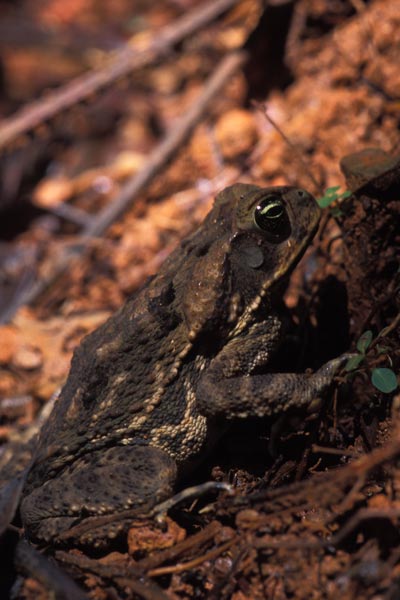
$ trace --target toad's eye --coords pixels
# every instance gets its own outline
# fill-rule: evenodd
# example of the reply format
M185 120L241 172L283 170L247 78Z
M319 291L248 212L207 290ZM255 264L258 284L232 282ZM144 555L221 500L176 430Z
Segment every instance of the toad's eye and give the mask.
M287 223L287 216L285 208L279 196L275 195L268 195L268 196L260 200L255 208L254 215L254 221L259 228L267 232L274 234L279 235L285 227Z

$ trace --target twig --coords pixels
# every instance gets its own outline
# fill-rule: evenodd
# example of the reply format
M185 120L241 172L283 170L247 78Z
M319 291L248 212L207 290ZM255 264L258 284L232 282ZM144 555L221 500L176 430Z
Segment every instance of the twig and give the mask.
M219 522L213 521L203 530L170 548L164 550L150 555L139 561L130 561L122 563L114 563L102 564L97 561L83 555L78 556L64 551L57 551L55 555L56 559L71 566L75 566L82 571L89 571L103 578L115 581L130 578L130 584L135 591L140 592L132 584L132 578L136 583L139 579L144 583L143 578L149 576L150 572L157 571L160 564L172 560L183 553L194 548L198 548L212 540L221 527ZM220 552L225 549L221 545L217 550Z
M208 595L208 600L220 600L223 598L229 598L233 597L234 589L237 583L237 579L235 577L239 569L239 564L242 568L242 572L244 571L243 564L246 558L248 561L252 559L251 550L247 547L237 551L235 558L231 562L229 570L224 573L224 578L218 582L216 582ZM259 567L259 556L257 553L257 563ZM258 569L260 576L262 570Z
M154 150L143 169L137 173L125 184L116 200L102 210L84 229L77 244L65 250L61 257L54 264L49 275L39 280L19 298L19 302L14 305L13 310L8 311L7 317L11 319L20 305L34 302L70 265L71 260L81 255L89 244L93 237L102 235L111 224L123 215L133 202L136 197L167 163L176 151L185 141L195 126L203 117L210 102L244 63L247 57L245 51L234 51L223 58L219 65L206 83L203 91L197 101L170 131L167 135Z
M260 111L269 122L280 135L292 151L299 162L319 193L322 195L323 191L320 185L314 176L308 164L307 164L298 148L293 144L280 127L270 115L269 115L265 104L254 101L252 103L255 108Z
M393 521L400 519L400 508L374 508L366 507L360 509L356 514L352 516L330 540L330 545L337 546L342 543L345 538L356 529L357 529L362 522L369 519L387 519Z
M140 580L129 577L122 577L124 578L116 577L115 582L121 589L125 590L127 589L133 592L144 600L170 600L170 596L165 592L155 583L149 580Z
M155 577L167 574L178 573L192 569L205 562L213 559L220 555L234 544L238 542L238 538L234 537L226 542L226 543L205 553L205 554L185 563L180 563L173 565L153 569L148 572L148 576Z
M341 528L341 529L328 540L308 540L300 539L296 540L286 539L270 539L269 535L254 541L253 544L256 549L263 549L267 548L274 549L278 549L282 548L289 549L296 549L300 548L313 550L316 549L337 547L355 530L360 526L362 522L371 519L388 519L393 522L400 518L400 509L396 508L374 508L366 507L358 510Z
M210 102L224 86L232 76L244 63L247 56L244 51L234 51L222 59L219 65L206 83L203 92L197 101L171 130L165 138L157 147L147 162L146 166L140 171L124 186L119 197L104 209L83 232L83 240L85 241L91 237L100 235L116 220L123 215L132 202L134 196L138 194L166 164L173 154L184 142L192 130L203 116Z
M153 553L137 562L137 567L141 569L144 573L157 568L160 564L171 561L185 552L194 548L198 548L212 540L221 527L221 524L217 521L212 521L202 530L192 535L181 542L171 547L156 553Z
M381 342L381 338L388 336L391 332L397 328L400 322L400 312L399 312L390 324L379 332L376 338L372 341L370 345L369 350L375 346L380 342Z
M239 1L237 0L211 0L180 18L174 23L155 35L147 47L135 49L127 46L112 54L109 62L106 66L81 75L52 93L24 107L13 116L0 123L0 149L5 147L17 137L28 132L36 127L52 118L58 113L88 98L117 79L127 75L132 71L152 62L159 56L165 53L181 40L217 17Z
M19 569L28 575L39 581L50 591L50 595L61 600L67 600L72 598L78 600L87 600L88 596L84 592L68 575L34 548L23 540L18 543L16 550L16 562Z
M354 458L360 456L355 452L357 451L341 449L326 447L321 446L317 444L313 444L312 447L312 452L315 453L321 453L338 456L342 457L343 456L348 456Z
M76 555L63 551L56 551L56 559L68 565L76 568L84 573L88 571L101 578L108 580L122 588L128 589L136 594L145 600L168 600L169 596L154 582L138 571L132 563L115 565L111 564L103 564L97 560L83 555Z
M319 498L321 506L327 506L338 502L336 494L349 485L355 486L353 482L358 480L382 465L397 459L400 454L400 443L397 429L393 435L393 440L389 443L375 449L371 452L356 459L345 466L330 472L319 473L317 478L304 482L295 482L281 488L258 491L243 499L244 504L254 506L261 501L271 514L283 514L294 511L299 512L308 505L308 489L313 488L314 494L316 486L321 492ZM322 496L323 489L328 482L334 482L333 490L326 498ZM239 505L240 496L239 495L233 505L237 511ZM226 500L222 499L220 502L222 506L226 507ZM293 504L292 498L296 500Z

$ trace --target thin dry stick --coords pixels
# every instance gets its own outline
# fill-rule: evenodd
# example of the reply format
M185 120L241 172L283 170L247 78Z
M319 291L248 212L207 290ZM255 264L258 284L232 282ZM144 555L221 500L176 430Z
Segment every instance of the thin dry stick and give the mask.
M321 446L317 444L313 444L312 447L312 452L315 453L320 453L333 455L342 457L340 456L358 457L358 455L356 451L342 449L338 449L334 448Z
M170 600L171 597L154 582L148 580L144 580L142 576L141 580L130 577L116 577L114 580L116 585L125 592L128 590L144 600Z
M180 18L174 23L155 35L147 47L143 49L137 49L127 46L111 55L110 62L104 67L85 73L54 92L30 104L22 109L13 116L0 123L0 149L6 146L19 136L26 133L55 116L58 113L90 97L101 89L138 68L153 62L156 58L170 50L175 44L217 17L239 1L237 0L211 0Z
M374 508L366 507L358 510L341 528L330 540L330 545L337 546L345 540L347 536L360 526L363 521L371 519L379 519L381 520L386 519L391 520L396 527L398 526L396 522L400 517L400 510L397 508Z
M144 573L137 570L133 563L103 564L96 560L83 555L76 555L63 551L56 551L56 558L57 560L69 566L72 566L80 570L83 574L92 573L96 576L100 577L104 580L108 580L122 588L128 589L136 594L140 597L146 600L168 600L166 593L154 582L146 577Z
M253 101L252 103L254 107L260 111L281 136L282 138L290 148L300 163L303 167L305 172L313 183L316 188L322 196L323 191L320 185L313 175L309 167L298 148L293 144L280 127L270 116L265 105L259 102Z
M136 563L137 567L144 573L159 567L160 564L176 559L176 558L189 550L197 549L212 540L221 527L220 521L212 521L203 529L171 547L156 553L152 553Z
M209 551L203 555L185 563L179 563L174 565L156 568L152 569L147 573L150 578L167 574L178 573L192 569L205 562L215 558L231 547L234 543L238 543L238 537L235 537L220 546Z
M145 167L131 178L122 189L116 200L102 210L83 231L78 244L65 250L63 255L54 264L50 274L36 282L19 300L7 315L10 320L20 305L31 303L61 275L69 265L73 258L81 255L93 237L103 234L110 225L123 215L137 196L145 187L167 163L176 151L184 142L194 127L203 117L210 102L226 84L233 75L245 62L247 55L244 51L235 51L224 57L217 68L206 83L204 90L197 101L171 130L155 149L146 163Z
M203 116L208 105L235 72L239 68L244 64L247 54L243 51L235 51L224 58L206 84L203 92L198 100L172 129L167 136L154 151L145 168L137 173L124 187L118 199L106 207L83 232L82 237L84 242L93 237L101 235L107 228L125 212L132 202L134 196L148 184L154 176L167 162L173 154L184 142L193 128Z
M48 597L63 598L69 598L77 600L88 600L86 593L64 572L56 565L32 546L22 539L21 539L17 545L15 552L15 561L19 569L29 576L39 581L50 592Z

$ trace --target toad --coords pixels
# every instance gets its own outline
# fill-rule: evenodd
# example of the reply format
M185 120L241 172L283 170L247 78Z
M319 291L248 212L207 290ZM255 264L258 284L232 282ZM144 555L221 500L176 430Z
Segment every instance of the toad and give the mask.
M306 191L292 187L263 188L239 183L219 192L213 208L199 228L170 255L158 273L103 325L85 338L74 353L70 374L40 438L38 451L23 491L21 514L27 535L35 541L49 543L77 524L106 515L122 515L124 511L143 516L172 494L177 481L203 456L231 420L282 414L292 407L308 407L327 387L346 356L331 360L313 374L272 372L268 365L283 338L282 293L285 283L315 234L321 212L314 198ZM98 543L101 538L113 537L126 523L121 519L116 523L82 535L79 543Z

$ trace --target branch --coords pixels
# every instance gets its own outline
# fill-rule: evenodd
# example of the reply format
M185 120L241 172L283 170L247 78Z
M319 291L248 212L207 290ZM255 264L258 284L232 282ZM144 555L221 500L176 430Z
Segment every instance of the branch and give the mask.
M169 50L177 43L208 23L235 4L239 0L209 0L208 2L185 15L153 37L147 48L137 49L127 46L112 54L109 63L104 67L91 71L80 76L53 92L26 106L9 118L0 122L0 150L8 145L19 136L26 133L52 118L59 113L89 98L103 88L134 70L147 65Z
M180 146L184 143L195 126L204 116L209 104L226 84L237 70L246 62L247 54L243 51L234 51L223 58L214 72L207 81L204 89L196 103L191 106L186 114L172 127L166 136L153 151L148 160L145 167L133 176L125 185L117 198L90 221L81 234L80 240L74 247L66 249L58 261L54 263L50 275L38 281L20 297L13 307L7 313L8 320L12 318L19 306L31 303L55 281L70 265L71 260L81 255L93 238L104 233L108 227L123 215L138 195L145 187L168 162Z

